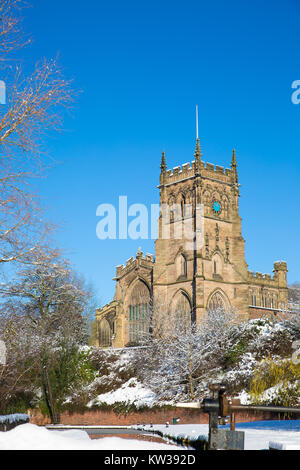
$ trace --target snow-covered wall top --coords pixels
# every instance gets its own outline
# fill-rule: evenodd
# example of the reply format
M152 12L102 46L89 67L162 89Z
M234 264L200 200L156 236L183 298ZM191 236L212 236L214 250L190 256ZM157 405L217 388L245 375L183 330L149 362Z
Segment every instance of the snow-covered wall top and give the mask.
M7 415L0 415L0 424L11 424L19 422L28 422L29 420L29 415L25 414L17 413L13 414Z

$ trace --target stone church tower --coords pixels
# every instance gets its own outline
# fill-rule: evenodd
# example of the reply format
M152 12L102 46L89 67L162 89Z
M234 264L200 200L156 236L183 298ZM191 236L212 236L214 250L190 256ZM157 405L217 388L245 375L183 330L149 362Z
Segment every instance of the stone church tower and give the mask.
M135 257L128 260L125 266L118 266L116 274L116 292L113 302L96 311L97 345L105 347L120 347L137 344L140 336L148 327L149 307L159 302L166 306L169 311L183 310L191 315L191 321L200 322L204 312L215 307L232 308L239 312L242 319L254 318L263 314L274 314L287 307L287 266L285 262L275 262L273 275L249 272L245 257L245 242L242 235L239 207L240 186L238 181L237 162L234 149L229 169L203 162L201 152L199 139L197 137L194 161L167 171L165 153L162 154L159 186L161 210L159 221L158 238L155 243L155 261L152 255L144 256L140 250Z

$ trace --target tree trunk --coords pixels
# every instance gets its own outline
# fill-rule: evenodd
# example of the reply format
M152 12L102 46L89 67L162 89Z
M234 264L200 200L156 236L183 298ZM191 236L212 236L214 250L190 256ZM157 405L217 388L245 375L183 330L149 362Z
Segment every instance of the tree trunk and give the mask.
M48 400L49 410L50 414L51 424L59 424L60 422L60 413L55 411L55 408L53 399L51 386L50 382L47 368L45 366L45 373L46 379Z
M54 420L54 419L52 410L48 395L47 386L45 381L43 377L43 390L45 401L48 411L50 418L52 424Z

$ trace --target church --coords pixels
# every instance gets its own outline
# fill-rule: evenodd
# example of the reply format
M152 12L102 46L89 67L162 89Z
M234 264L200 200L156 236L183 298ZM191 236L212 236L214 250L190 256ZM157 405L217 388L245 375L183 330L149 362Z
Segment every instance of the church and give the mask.
M155 243L155 258L149 254L144 255L141 250L124 264L117 266L115 279L116 285L114 300L96 311L96 346L117 348L139 344L139 340L149 325L149 311L156 302L162 303L170 311L179 309L190 314L192 322L200 322L203 314L213 308L233 309L239 313L241 319L257 318L263 315L275 315L280 311L287 308L288 295L287 282L287 263L282 261L274 262L273 275L250 272L245 259L245 241L242 235L241 218L239 212L240 187L238 177L236 153L233 149L230 168L205 163L202 159L199 137L196 138L195 160L172 169L167 169L165 152L162 153L159 179L160 207L170 207L169 217L164 217L161 211L158 223L158 237ZM200 233L201 242L187 242L184 230L178 231L184 221L190 221L195 234Z

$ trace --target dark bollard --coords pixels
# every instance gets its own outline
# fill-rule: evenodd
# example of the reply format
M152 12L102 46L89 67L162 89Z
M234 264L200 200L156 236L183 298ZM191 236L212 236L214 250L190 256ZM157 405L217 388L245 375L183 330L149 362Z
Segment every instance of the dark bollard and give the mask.
M203 411L209 413L209 427L208 446L209 450L244 450L244 432L232 430L218 429L219 419L223 423L229 413L229 404L227 399L224 394L226 389L223 384L214 384L209 387L212 393L212 398L207 398L203 400L201 407Z

